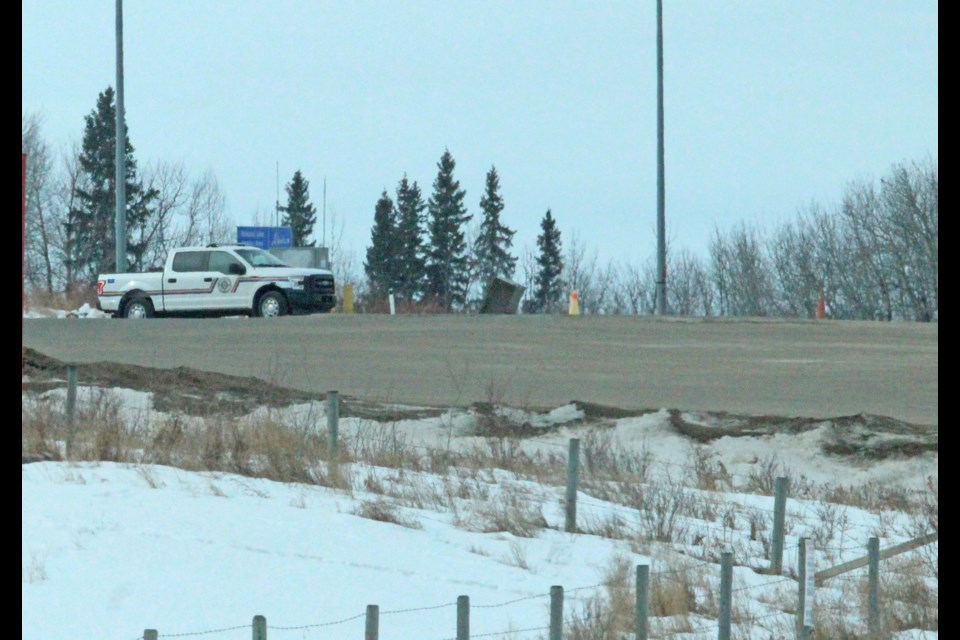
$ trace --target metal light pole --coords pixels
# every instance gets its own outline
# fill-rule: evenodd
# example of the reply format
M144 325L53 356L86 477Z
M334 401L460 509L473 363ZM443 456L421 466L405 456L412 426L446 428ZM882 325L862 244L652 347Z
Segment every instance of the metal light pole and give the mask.
M657 0L657 80L658 84L657 123L658 144L657 151L658 180L657 207L657 257L656 310L659 315L664 315L668 314L666 291L666 258L665 235L665 200L664 135L663 70L663 38L662 15L662 0Z
M125 128L124 105L123 58L122 13L122 0L116 0L116 130L115 149L116 153L115 166L115 195L116 199L115 218L115 242L116 262L115 271L119 273L125 272L127 268L126 256L127 252L126 233L126 196L125 181L126 177L125 154L126 133Z

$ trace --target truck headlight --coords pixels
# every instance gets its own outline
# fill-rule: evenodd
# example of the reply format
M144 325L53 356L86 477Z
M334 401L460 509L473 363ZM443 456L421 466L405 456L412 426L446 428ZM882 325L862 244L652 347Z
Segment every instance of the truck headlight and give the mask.
M288 277L289 281L293 289L304 289L304 277L300 276L298 277Z

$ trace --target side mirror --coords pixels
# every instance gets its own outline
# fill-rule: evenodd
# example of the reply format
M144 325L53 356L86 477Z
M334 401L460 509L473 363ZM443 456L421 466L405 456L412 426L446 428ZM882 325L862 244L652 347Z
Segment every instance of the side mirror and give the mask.
M234 262L230 264L228 269L230 274L243 276L247 272L244 266L238 263Z

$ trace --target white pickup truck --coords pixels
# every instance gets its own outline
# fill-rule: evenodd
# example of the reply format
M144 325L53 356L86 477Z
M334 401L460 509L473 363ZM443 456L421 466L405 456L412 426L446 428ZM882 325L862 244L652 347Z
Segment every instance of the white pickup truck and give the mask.
M263 317L274 317L292 313L328 312L337 305L333 274L328 270L290 267L267 251L242 245L210 245L206 247L190 247L173 250L168 256L163 272L104 274L99 275L97 284L98 308L119 318L146 318L163 315L226 315L247 314Z

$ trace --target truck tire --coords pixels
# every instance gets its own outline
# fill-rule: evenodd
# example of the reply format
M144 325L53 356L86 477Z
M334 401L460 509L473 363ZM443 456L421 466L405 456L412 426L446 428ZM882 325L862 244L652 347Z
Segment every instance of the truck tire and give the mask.
M287 305L285 297L278 291L272 290L261 294L256 300L254 308L254 315L258 317L277 317L286 315L287 311Z
M141 319L152 318L154 315L154 308L151 301L148 297L141 295L135 295L126 301L122 309L122 317L126 319Z

